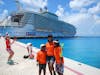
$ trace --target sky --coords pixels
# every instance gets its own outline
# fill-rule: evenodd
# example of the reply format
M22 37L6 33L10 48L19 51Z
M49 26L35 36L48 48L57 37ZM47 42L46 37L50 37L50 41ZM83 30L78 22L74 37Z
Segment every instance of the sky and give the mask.
M64 21L73 25L76 27L77 31L76 35L85 36L100 36L100 0L17 0L21 3L19 4L23 7L21 9L25 10L38 12L39 10L39 8L44 8L46 6L48 9L48 11L53 13L57 15L59 19L60 20ZM10 15L13 11L14 12L18 11L17 8L15 1L16 0L0 0L0 21L2 21L5 17Z

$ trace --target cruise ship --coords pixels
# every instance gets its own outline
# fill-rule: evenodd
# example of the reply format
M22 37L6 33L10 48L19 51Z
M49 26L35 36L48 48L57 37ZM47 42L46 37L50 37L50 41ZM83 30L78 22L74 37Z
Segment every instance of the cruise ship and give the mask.
M42 10L41 8L39 12L35 12L31 11L20 10L16 12L11 13L10 17L6 17L6 19L5 19L1 22L0 23L0 33L2 33L2 35L5 35L6 32L9 33L10 36L12 37L16 36L17 37L45 37L49 34L51 34L55 37L73 37L76 33L76 28L72 25L59 20L57 15L47 11L48 10L42 11ZM18 3L20 2L16 1L18 5Z

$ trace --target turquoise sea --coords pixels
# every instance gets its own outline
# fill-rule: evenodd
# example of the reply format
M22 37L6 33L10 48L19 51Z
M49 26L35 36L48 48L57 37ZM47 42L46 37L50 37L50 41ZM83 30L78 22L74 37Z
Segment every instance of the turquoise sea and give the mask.
M98 38L92 37L84 38L86 37L82 38L55 38L55 39L60 41L60 43L64 43L63 54L65 57L78 61L89 65L93 66L97 68L100 68L100 38L96 37ZM18 39L18 41L22 42L26 44L26 43L31 42L33 45L34 46L39 48L40 46L40 44L45 43L47 42L47 38L34 38L32 39Z

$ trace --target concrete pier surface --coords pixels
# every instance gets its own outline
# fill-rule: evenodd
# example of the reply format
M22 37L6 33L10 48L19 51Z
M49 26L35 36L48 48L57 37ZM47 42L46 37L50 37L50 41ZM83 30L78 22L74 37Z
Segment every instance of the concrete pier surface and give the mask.
M0 75L38 75L38 66L36 65L37 63L34 57L34 59L23 59L23 56L27 54L27 52L26 45L22 43L17 41L12 44L12 47L11 45L13 51L14 51L15 54L13 58L14 62L14 65L11 65L7 64L8 53L7 53L5 45L5 40L2 36L2 38L0 38ZM64 75L100 75L100 69L93 67L90 66L76 61L66 58L64 58L65 62L64 65L65 63L64 68ZM34 47L33 46L33 50L36 57L36 54L39 49ZM46 75L50 75L49 70L48 72L48 67L47 65L46 74Z

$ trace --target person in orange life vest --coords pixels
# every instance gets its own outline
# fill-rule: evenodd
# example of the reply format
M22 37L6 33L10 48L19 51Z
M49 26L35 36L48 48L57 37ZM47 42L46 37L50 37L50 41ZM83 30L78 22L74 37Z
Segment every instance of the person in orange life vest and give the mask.
M54 47L53 36L52 35L48 35L48 42L46 44L47 56L47 61L49 70L51 75L53 74L56 75L56 74L54 70L54 60L55 62L54 53ZM53 72L53 73L52 74L52 72Z
M56 68L55 66L56 70L57 74L58 72L58 75L63 75L64 69L64 59L62 55L61 57L62 47L61 49L60 45L58 41L54 41L54 45L55 45L54 49L54 53L56 64Z
M41 75L41 71L43 70L44 75L46 75L46 49L45 44L42 44L40 45L41 49L37 54L37 61L39 64L39 75Z
M9 54L8 61L7 63L9 64L9 63L13 62L12 59L12 58L14 54L13 50L12 52L11 46L14 42L16 39L14 39L11 43L10 38L9 36L6 36L5 40L6 44L6 49Z
M28 56L31 60L32 58L33 60L34 56L32 49L32 43L28 43L27 46Z

